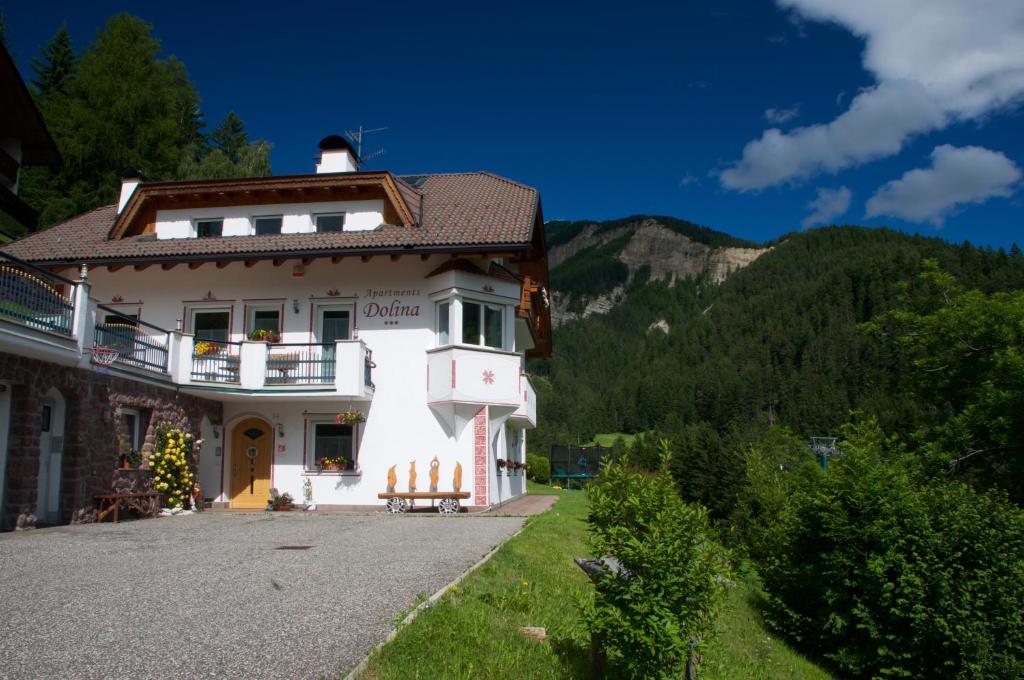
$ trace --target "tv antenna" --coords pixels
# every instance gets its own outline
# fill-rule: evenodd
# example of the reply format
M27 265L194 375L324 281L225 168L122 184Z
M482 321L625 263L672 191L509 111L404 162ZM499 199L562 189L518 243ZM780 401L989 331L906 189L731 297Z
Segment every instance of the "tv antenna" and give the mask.
M379 157L385 154L386 150L382 148L363 156L362 151L363 141L364 135L388 130L390 128L382 127L371 129L364 129L361 124L357 130L346 130L345 134L356 146L356 152L357 156L361 162L366 162Z

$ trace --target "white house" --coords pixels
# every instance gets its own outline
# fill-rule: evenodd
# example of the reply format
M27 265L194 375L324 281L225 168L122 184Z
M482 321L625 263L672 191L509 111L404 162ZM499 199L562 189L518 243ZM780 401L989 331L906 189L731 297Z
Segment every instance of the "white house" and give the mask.
M410 487L410 466L415 464L418 491L431 488L431 463L437 458L438 491L453 490L458 466L469 506L491 506L524 494L525 431L536 425L536 399L523 361L550 353L546 252L539 195L533 188L484 172L397 177L386 171L360 171L355 153L341 137L323 139L316 174L228 180L149 182L137 173L125 173L119 202L76 217L5 247L4 254L66 278L63 295L75 288L77 367L93 371L93 347L107 348L113 360L109 376L172 391L175 397L220 404L220 413L202 419L198 475L204 497L216 507L262 508L272 486L302 502L310 492L316 507L379 506L394 465L398 492ZM7 328L15 319L0 325L0 350L39 358L26 335L39 329ZM149 412L123 408L117 425L134 445L144 449ZM336 471L322 461L335 457L345 459ZM360 413L366 422L349 422Z

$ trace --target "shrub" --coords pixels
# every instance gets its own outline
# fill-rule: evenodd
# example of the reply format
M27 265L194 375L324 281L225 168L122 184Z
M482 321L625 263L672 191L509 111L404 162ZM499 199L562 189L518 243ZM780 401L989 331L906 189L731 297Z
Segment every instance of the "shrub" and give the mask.
M919 466L895 452L885 453L886 443L874 423L868 423L841 445L846 455L831 462L828 472L793 492L789 507L780 514L775 549L760 561L776 624L850 675L861 677L1021 677L1024 673L1024 620L1020 605L1024 598L1024 513L999 493L981 494L958 482L944 480L920 481Z
M527 455L528 475L531 480L541 484L547 484L550 480L550 462L546 457L535 455Z
M188 459L193 447L192 435L172 426L168 423L160 423L156 430L157 443L155 449L150 455L149 464L153 472L153 488L164 495L168 506L172 508L184 508L188 506L193 487L194 477L189 467Z
M628 577L624 578L610 571L597 576L594 607L586 614L591 632L602 640L611 672L627 677L646 678L680 677L691 649L691 641L699 645L712 631L714 614L721 599L727 567L726 552L710 538L707 511L701 506L682 502L669 471L668 441L663 441L663 469L653 474L630 469L621 459L608 461L598 478L589 486L591 542L596 555L615 557Z

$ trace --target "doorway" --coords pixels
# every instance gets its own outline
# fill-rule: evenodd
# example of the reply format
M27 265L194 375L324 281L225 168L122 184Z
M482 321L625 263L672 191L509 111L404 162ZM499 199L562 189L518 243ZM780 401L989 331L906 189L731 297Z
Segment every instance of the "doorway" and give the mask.
M37 492L36 515L38 524L57 524L60 520L60 497L62 477L62 458L64 437L65 403L63 395L52 387L46 394L41 409L41 427L39 449L39 465L37 479Z
M235 425L231 433L230 507L235 508L260 509L266 507L269 498L270 480L274 435L272 427L265 421L259 418L249 418Z

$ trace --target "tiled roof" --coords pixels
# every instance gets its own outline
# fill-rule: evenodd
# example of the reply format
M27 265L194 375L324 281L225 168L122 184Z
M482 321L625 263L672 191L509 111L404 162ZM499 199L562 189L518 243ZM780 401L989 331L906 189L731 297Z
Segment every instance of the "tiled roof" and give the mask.
M116 217L116 205L100 207L6 246L3 251L22 259L45 263L72 262L125 261L143 259L174 258L256 257L279 253L312 254L350 250L365 251L438 250L496 245L525 247L531 243L533 227L538 208L538 193L535 189L486 172L420 175L399 178L423 195L421 224L415 227L386 225L371 231L363 231L157 240L152 236L139 236L110 240L108 235Z

